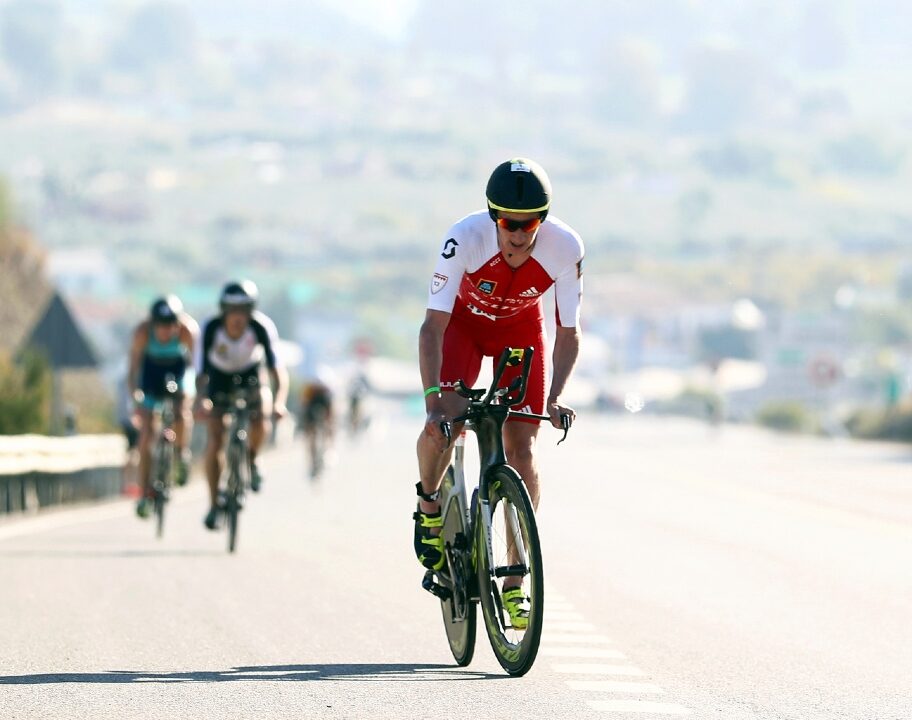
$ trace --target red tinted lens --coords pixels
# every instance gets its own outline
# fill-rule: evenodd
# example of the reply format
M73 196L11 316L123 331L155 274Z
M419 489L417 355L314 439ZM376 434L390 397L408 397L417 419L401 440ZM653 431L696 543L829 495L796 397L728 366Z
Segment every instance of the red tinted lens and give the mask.
M540 218L533 218L526 220L515 220L504 218L498 218L497 221L498 226L510 232L514 232L521 229L524 232L531 232L537 228L541 222Z

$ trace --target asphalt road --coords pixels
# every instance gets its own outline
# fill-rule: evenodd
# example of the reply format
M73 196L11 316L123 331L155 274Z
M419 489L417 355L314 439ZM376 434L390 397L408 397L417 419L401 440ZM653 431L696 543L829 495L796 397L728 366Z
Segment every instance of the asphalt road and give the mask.
M567 442L556 448L557 432L544 431L541 445L544 492L540 514L546 574L546 626L539 660L524 679L506 678L482 635L471 667L455 668L445 641L437 600L420 589L421 571L411 552L414 471L413 446L421 418L392 415L355 443L340 437L335 460L318 485L305 478L303 448L287 443L263 456L264 490L250 500L241 522L238 553L227 555L224 534L205 532L203 482L197 477L171 503L165 539L155 540L152 526L135 518L127 500L0 523L0 718L409 718L422 717L581 718L859 719L908 720L912 713L912 447L781 437L742 427L715 431L691 422L631 416L582 416Z

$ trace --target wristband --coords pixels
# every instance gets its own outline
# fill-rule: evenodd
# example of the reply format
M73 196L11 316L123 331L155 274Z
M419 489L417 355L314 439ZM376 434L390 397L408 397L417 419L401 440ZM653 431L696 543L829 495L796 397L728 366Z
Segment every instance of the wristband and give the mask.
M440 393L440 387L438 386L434 386L427 388L424 392L424 397L426 398L433 393Z

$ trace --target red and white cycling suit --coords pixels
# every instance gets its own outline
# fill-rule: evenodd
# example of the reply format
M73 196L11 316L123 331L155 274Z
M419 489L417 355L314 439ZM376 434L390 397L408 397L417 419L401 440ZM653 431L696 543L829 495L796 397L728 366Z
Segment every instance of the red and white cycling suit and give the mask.
M541 297L551 286L555 286L557 326L572 327L578 326L582 291L582 263L584 250L581 238L572 228L551 215L541 225L530 257L517 268L509 267L498 246L496 227L486 210L464 217L451 228L443 245L429 289L428 309L452 313L444 338L440 385L444 391L451 390L459 378L471 387L477 379L483 356L498 357L505 346L536 348L523 409L539 414L543 413L545 396L544 321ZM508 368L503 377L508 383L521 368Z

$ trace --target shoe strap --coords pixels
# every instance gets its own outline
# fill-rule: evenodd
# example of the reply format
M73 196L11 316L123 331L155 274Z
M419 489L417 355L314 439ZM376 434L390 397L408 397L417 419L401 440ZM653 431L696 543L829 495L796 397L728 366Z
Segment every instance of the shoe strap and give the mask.
M443 519L440 512L429 514L417 511L413 515L413 519L419 522L420 527L425 528L437 528L443 526Z
M516 587L502 592L501 597L503 601L513 603L520 604L526 600L522 588Z

